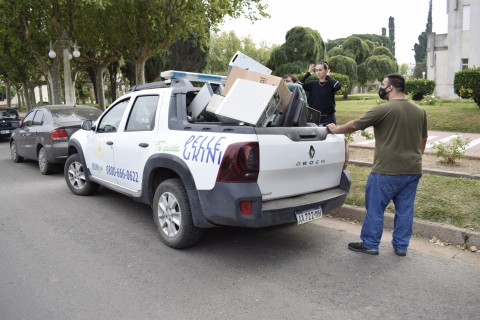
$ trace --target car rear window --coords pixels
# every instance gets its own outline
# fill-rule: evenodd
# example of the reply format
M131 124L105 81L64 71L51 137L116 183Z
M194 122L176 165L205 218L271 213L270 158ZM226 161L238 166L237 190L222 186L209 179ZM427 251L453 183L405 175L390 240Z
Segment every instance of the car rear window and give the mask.
M54 118L54 122L57 123L80 122L87 119L95 121L102 113L99 109L94 108L90 109L82 109L76 108L78 109L58 110L52 110L52 117Z
M0 119L5 119L3 120L10 119L14 119L14 120L18 118L18 115L16 111L15 110L3 109L4 110L0 110Z

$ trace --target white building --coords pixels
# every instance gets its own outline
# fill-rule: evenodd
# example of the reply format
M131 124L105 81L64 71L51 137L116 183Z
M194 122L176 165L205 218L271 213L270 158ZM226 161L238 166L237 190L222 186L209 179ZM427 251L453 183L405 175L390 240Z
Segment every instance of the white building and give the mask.
M443 98L452 98L456 97L453 86L455 73L466 68L480 68L480 0L447 0L448 26L448 34L438 34L433 33L429 34L427 48L427 79L435 81L436 85L434 95Z

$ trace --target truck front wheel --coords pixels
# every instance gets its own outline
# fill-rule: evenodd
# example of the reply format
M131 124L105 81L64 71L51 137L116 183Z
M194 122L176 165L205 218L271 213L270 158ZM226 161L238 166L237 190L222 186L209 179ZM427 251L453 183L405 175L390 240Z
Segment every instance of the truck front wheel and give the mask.
M64 174L66 182L71 191L76 195L83 196L90 195L96 192L99 186L98 184L88 180L85 175L85 169L81 161L80 157L78 153L74 153L68 157L64 167Z
M154 220L158 228L162 242L168 246L177 249L188 247L193 245L199 241L202 235L202 230L194 225L191 210L188 199L187 193L180 179L176 178L163 181L156 189L152 206Z

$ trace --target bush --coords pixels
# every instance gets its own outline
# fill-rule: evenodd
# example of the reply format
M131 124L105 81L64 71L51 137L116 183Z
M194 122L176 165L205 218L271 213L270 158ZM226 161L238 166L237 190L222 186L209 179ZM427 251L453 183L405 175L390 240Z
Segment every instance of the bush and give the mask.
M303 72L302 76L304 75L309 65L305 63L300 61L296 61L289 63L283 64L277 67L273 73L273 75L281 77L286 74L300 74Z
M440 142L434 144L432 149L436 150L436 155L443 158L442 163L452 166L457 164L457 160L463 157L467 146L471 139L461 139L458 135L448 144Z
M421 79L410 79L406 80L406 86L405 91L407 94L411 94L413 100L417 101L421 101L425 96L430 95L433 93L435 86L435 82L431 80Z
M436 105L439 99L432 95L428 95L426 96L425 96L423 100L422 100L420 104L423 105L427 105L429 106Z
M460 71L455 73L454 80L454 92L459 96L464 99L473 99L476 104L480 109L480 68L475 69L468 69Z

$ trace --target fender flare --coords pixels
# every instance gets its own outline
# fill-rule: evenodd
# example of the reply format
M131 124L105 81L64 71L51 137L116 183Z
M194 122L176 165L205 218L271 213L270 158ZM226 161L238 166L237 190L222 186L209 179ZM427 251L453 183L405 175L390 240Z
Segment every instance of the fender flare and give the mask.
M205 218L196 187L192 174L184 160L177 156L165 153L152 155L146 162L143 173L141 202L146 203L151 205L156 191L153 186L153 171L158 168L165 168L175 173L181 180L187 192L194 223L197 227L210 227L212 226Z
M86 163L84 155L82 146L81 145L78 141L74 139L70 139L68 145L67 158L73 154L78 153L80 157L81 162L84 168L85 176L86 181L91 181L90 176L91 176L90 171Z

